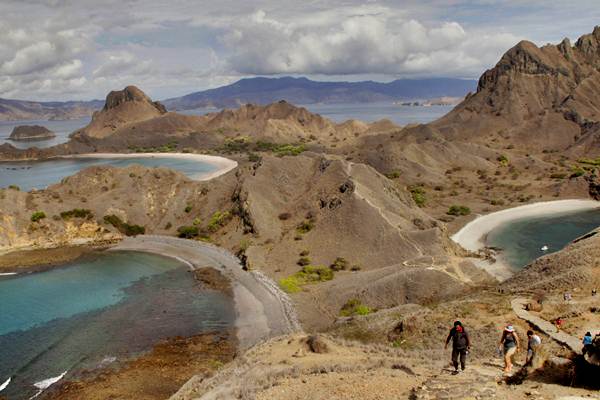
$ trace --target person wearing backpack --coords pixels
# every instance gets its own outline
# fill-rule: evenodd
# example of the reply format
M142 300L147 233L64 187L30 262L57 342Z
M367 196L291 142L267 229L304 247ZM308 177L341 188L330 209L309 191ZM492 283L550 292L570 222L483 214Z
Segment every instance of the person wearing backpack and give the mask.
M504 372L507 373L511 372L513 365L513 361L512 359L515 353L519 351L520 347L520 344L518 336L515 331L514 327L512 325L508 325L504 328L500 342L500 345L503 350L504 356L504 364L505 362Z
M451 339L452 341L452 362L455 370L453 374L459 374L459 358L461 367L464 372L466 365L466 357L470 348L470 340L468 334L460 321L455 321L453 327L450 331L445 343L445 348L446 350Z

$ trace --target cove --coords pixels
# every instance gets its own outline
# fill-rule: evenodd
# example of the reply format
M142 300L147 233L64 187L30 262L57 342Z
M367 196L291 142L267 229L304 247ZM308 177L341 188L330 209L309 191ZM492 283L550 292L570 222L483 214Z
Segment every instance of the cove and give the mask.
M73 175L85 168L95 165L108 165L118 167L124 167L134 164L138 164L148 167L167 167L178 171L193 179L217 170L217 166L211 163L200 160L192 155L174 155L162 154L158 156L146 155L142 156L136 155L127 156L71 158L55 158L37 161L22 161L0 162L0 188L16 185L22 190L28 191L32 189L42 189L52 184L60 182L63 178Z
M67 379L83 369L93 370L115 360L120 361L150 349L158 340L178 336L189 336L205 332L221 332L233 326L235 315L232 299L220 292L204 288L194 277L188 266L176 260L151 254L127 251L102 253L58 268L39 273L0 277L0 375L1 383L12 377L11 383L1 394L11 399L25 399L37 393L34 383L68 372Z
M600 209L566 212L522 218L502 224L488 232L485 245L501 249L500 256L510 267L517 270L522 268L539 257L562 249L573 240L600 226ZM541 251L543 246L548 246L548 251Z

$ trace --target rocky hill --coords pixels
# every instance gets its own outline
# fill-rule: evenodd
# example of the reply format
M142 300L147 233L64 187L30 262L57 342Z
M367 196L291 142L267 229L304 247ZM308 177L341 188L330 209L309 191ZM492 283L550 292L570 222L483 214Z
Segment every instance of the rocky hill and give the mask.
M476 88L476 81L449 78L411 79L401 79L386 83L369 81L361 82L329 82L313 81L306 78L295 78L291 77L271 78L257 77L240 80L230 85L204 91L192 93L180 97L164 100L163 104L170 110L183 110L209 106L222 107L235 107L245 104L256 104L265 105L282 100L297 104L332 103L365 103L381 101L392 102L392 101L432 99L447 96L461 98Z
M55 137L56 135L51 131L45 127L37 125L22 125L14 128L9 137L10 140L17 141L40 140L50 139Z
M41 102L7 99L0 99L0 121L25 120L58 120L73 119L90 116L95 111L100 109L103 103L101 100L83 101L53 102Z

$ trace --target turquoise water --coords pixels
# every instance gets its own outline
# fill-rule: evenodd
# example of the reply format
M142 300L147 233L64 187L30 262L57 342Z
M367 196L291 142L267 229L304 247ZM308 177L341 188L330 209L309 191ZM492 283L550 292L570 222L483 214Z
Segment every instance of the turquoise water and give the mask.
M503 225L491 231L487 237L487 245L500 248L502 256L512 268L519 269L525 266L540 256L561 250L573 240L600 226L600 209L593 210L553 214L551 215L520 219ZM548 251L541 251L542 246L548 246Z
M64 158L60 158L41 161L30 161L0 162L0 188L7 187L14 184L19 186L21 190L42 189L54 183L60 182L63 178L70 176L87 167L94 165L109 165L117 167L124 167L128 165L137 164L149 167L167 167L181 172L191 178L215 170L215 166L210 164L188 159L161 157L141 157L135 158L118 157L114 158Z
M178 336L188 336L209 331L221 332L233 324L235 314L231 299L219 292L205 289L196 281L186 265L174 260L144 253L128 252L110 252L44 272L0 278L0 383L13 376L11 384L1 394L11 399L24 399L36 393L33 383L70 371L67 379L83 369L93 370L113 359L122 360L149 349L161 339Z
M91 117L85 117L77 119L49 121L45 120L17 121L0 121L0 144L7 142L15 147L23 149L32 147L45 148L67 142L71 133L87 125L91 121ZM45 127L54 132L56 137L47 140L35 141L12 141L8 139L14 127L20 125L40 125Z

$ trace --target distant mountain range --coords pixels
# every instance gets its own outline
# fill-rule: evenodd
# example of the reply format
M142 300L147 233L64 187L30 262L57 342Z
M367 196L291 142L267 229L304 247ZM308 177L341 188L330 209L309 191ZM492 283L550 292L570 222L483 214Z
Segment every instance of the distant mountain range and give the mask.
M93 112L102 108L104 104L104 100L78 101L56 102L39 102L22 100L0 99L0 121L25 120L60 120L73 119L91 115Z
M389 101L428 100L440 98L462 98L477 87L477 81L447 78L417 79L402 79L387 83L370 81L358 82L327 82L313 81L306 78L295 78L291 77L273 78L255 77L240 80L230 85L204 91L196 92L180 97L167 99L161 102L169 111L192 109L211 106L216 108L233 107L248 103L264 105L283 100L295 104L332 103L364 103ZM0 121L21 120L55 120L74 119L90 115L104 106L104 100L53 102L41 102L5 99L0 99Z
M443 97L457 97L461 98L477 88L477 81L447 78L415 79L401 79L386 83L370 81L356 82L327 82L313 81L306 78L295 78L291 77L271 78L258 77L239 80L233 84L214 89L192 93L181 97L167 99L161 102L170 110L183 110L209 106L220 107L233 107L248 103L259 104L267 104L281 100L296 104L331 103L366 103L384 101L424 100Z

